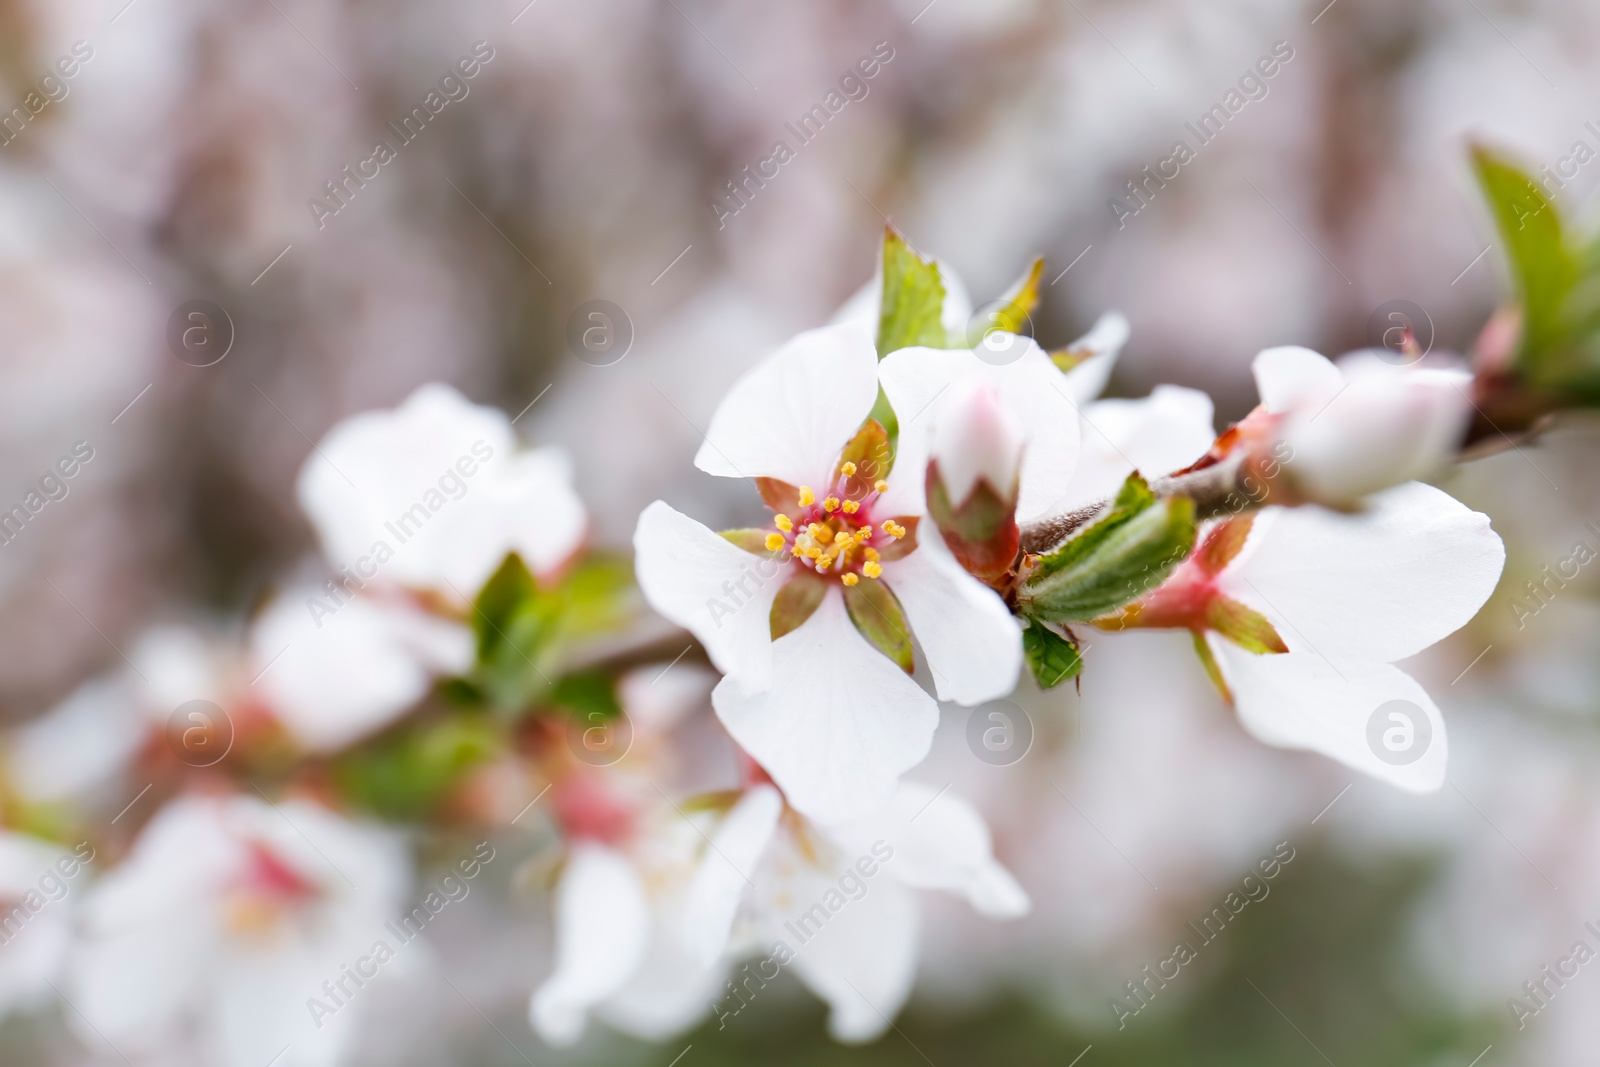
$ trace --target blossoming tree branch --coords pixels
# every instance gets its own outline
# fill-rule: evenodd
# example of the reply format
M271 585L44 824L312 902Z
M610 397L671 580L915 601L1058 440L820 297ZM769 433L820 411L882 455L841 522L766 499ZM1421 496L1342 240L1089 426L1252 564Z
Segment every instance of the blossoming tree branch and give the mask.
M529 961L529 1025L552 1045L576 1042L591 1021L661 1040L712 1016L726 1026L752 993L786 968L828 1004L830 1032L848 1042L883 1033L912 990L924 893L953 893L990 918L1015 919L1031 906L971 803L917 778L946 703L971 708L1031 685L1049 691L1095 668L1088 644L1134 628L1188 631L1201 666L1246 730L1265 744L1312 751L1407 791L1438 790L1447 769L1446 723L1431 695L1395 664L1463 627L1496 587L1505 553L1488 520L1426 481L1460 459L1532 437L1563 412L1600 402L1600 241L1578 237L1539 187L1508 161L1479 148L1473 163L1503 239L1516 292L1485 327L1471 361L1420 352L1409 334L1393 349L1332 359L1296 346L1261 351L1252 366L1260 404L1217 437L1207 395L1168 385L1141 399L1100 399L1129 328L1112 312L1077 342L1049 349L1021 332L1038 300L1042 261L1032 265L979 330L960 280L889 231L877 276L834 319L753 360L718 406L693 462L707 475L748 483L747 524L717 531L660 500L638 516L631 560L598 550L563 453L521 446L506 415L437 384L335 426L307 459L296 488L326 560L283 584L237 642L191 628L155 627L136 643L128 671L100 679L6 739L0 890L19 885L20 933L35 949L1 961L0 1011L19 1009L50 984L67 991L85 1033L140 1052L193 1045L204 1062L338 1065L359 1042L368 984L400 970L413 935L484 876L550 890L555 935L550 959ZM1416 709L1432 742L1413 760L1388 759L1368 735L1374 711L1396 700ZM77 878L61 896L29 889L52 864Z

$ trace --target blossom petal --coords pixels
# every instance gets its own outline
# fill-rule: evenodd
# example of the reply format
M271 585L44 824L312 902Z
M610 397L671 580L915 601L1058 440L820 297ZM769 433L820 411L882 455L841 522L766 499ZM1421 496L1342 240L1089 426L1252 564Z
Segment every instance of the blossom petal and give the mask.
M802 982L830 1005L829 1034L843 1043L865 1043L885 1033L910 993L914 979L920 931L919 906L912 891L892 880L880 879L872 883L864 896L846 901L813 935L799 946L791 965ZM814 878L815 891L798 898L819 902L827 888L839 895L833 882L824 882Z
M883 861L882 868L903 884L916 888L947 890L961 894L981 913L992 918L1013 918L1026 914L1031 906L1028 896L1008 870L993 859L990 832L981 814L968 802L946 788L940 789L905 779L886 813L840 829L836 836L851 842L863 852L879 839L894 851L891 858Z
M869 413L877 397L877 357L871 333L856 324L849 323L802 332L737 380L717 409L694 463L704 472L723 477L772 477L795 484L815 484L827 477L838 454Z
M940 416L940 401L955 381L972 378L992 385L999 393L1002 408L1024 434L1025 450L1021 469L1017 518L1021 522L1054 512L1071 482L1080 448L1079 415L1062 374L1030 338L1018 337L1014 342L1024 347L1021 356L1000 366L987 363L972 351L907 348L888 355L879 367L883 388L899 419L899 438L894 470L880 507L897 514L924 514L924 477L932 431Z
M931 523L923 523L917 548L904 558L885 564L883 577L903 606L913 633L924 652L939 699L971 706L1007 695L1015 688L1022 663L1021 629L1000 596L964 570L954 558Z
M1444 722L1436 704L1413 678L1389 664L1370 662L1332 662L1310 651L1257 656L1212 635L1208 640L1233 695L1239 720L1260 741L1280 747L1314 751L1409 792L1423 793L1437 790L1444 781L1448 747Z
M1105 389L1120 353L1130 334L1129 321L1120 311L1109 311L1102 314L1088 332L1066 347L1069 352L1088 351L1087 357L1064 375L1066 390L1080 408L1097 398Z
M500 463L499 476L491 480L468 479L461 498L449 498L437 520L438 532L428 548L437 556L432 566L436 583L467 598L475 595L512 550L518 552L532 571L542 576L557 571L579 549L589 524L585 507L573 489L570 460L561 448L541 448L506 457Z
M1058 512L1066 512L1114 495L1128 475L1136 469L1149 479L1183 468L1205 454L1214 440L1212 399L1201 391L1161 384L1147 398L1102 400L1088 406L1083 413L1082 454Z
M746 891L777 826L783 803L776 789L763 785L750 789L725 816L710 840L688 890L683 927L685 944L691 959L709 967L727 948L733 924Z
M650 918L644 888L632 865L615 849L582 840L573 847L557 890L555 906L556 948L555 970L533 995L530 1005L530 1023L546 1042L558 1046L574 1044L584 1032L588 1010L622 988L640 964L649 942Z
M1223 587L1273 620L1292 651L1324 655L1342 663L1346 659L1374 659L1388 663L1415 654L1466 624L1494 591L1504 563L1504 547L1487 518L1434 487L1414 481L1376 494L1365 514L1343 515L1312 507L1267 510L1258 515L1245 549L1223 573Z
M937 704L901 670L859 636L847 615L842 597L829 594L806 623L773 643L772 688L765 692L753 692L738 676L729 675L713 691L713 704L722 723L736 741L769 772L794 808L823 824L861 817L889 803L900 775L925 758L938 722Z
M661 501L655 501L641 513L634 539L636 575L643 593L658 613L690 630L705 647L714 665L726 675L739 675L756 692L770 684L773 657L769 614L787 568L780 562L747 552Z
M1261 403L1270 412L1277 413L1306 408L1313 410L1332 399L1344 385L1344 376L1334 364L1315 351L1297 346L1285 346L1262 350L1251 365Z

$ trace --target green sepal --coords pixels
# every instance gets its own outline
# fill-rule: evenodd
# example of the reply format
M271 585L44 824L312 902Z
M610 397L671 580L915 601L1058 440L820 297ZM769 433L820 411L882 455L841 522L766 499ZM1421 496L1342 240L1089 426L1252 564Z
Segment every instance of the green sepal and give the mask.
M1194 648L1208 676L1223 698L1230 706L1233 702L1233 696L1223 676L1220 666L1207 641L1205 634L1201 631L1192 631Z
M845 446L840 455L839 465L849 462L856 464L856 473L845 478L844 495L846 499L861 501L873 492L876 480L887 479L892 469L894 457L886 427L876 419L869 417L858 432Z
M1238 601L1220 595L1212 599L1206 610L1205 622L1207 627L1244 649L1256 654L1279 654L1288 652L1288 648L1269 620L1260 613Z
M719 535L744 551L759 555L768 555L772 552L765 545L766 537L774 531L770 529L748 528L738 528L719 531Z
M1022 632L1023 648L1027 662L1039 687L1048 690L1079 674L1082 668L1082 660L1076 643L1070 638L1057 633L1038 620L1029 620Z
M892 591L881 581L866 579L853 586L843 586L845 608L856 628L868 642L910 675L915 670L910 632L902 607Z
M877 348L880 359L897 349L918 346L944 348L947 340L943 319L943 310L946 293L936 262L921 258L894 229L886 228L882 260L883 286L878 327Z
M474 602L471 622L480 661L487 659L496 645L503 640L513 618L522 607L536 597L538 592L536 581L518 554L514 552L509 554L483 587Z
M828 588L828 581L814 574L799 570L780 588L773 601L769 616L770 636L775 641L803 625L819 607Z
M622 708L616 693L616 679L612 673L598 669L587 669L566 674L557 680L547 700L548 704L569 713L575 718L586 722L597 715L606 720L618 719L622 714Z
M1109 510L1052 551L1040 557L1018 590L1017 605L1022 614L1058 624L1089 621L1104 616L1158 587L1193 548L1197 530L1193 500L1182 496L1157 498L1136 472L1128 477Z
M329 767L333 783L340 795L353 806L390 820L420 820L428 817L472 768L486 761L506 746L504 735L487 716L455 712L444 717L404 723L381 736L335 757Z
M987 323L970 327L965 342L972 347L978 346L989 332L998 331L1022 335L1031 321L1031 314L1039 303L1039 284L1045 264L1043 257L1036 257L1028 271L996 302L1000 305L989 313Z

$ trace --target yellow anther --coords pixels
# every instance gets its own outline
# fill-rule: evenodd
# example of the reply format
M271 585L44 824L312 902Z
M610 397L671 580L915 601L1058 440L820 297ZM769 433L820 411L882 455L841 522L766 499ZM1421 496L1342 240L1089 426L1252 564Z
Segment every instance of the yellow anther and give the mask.
M857 467L855 463L847 461L841 465L839 469L841 474L847 477L852 476L857 473Z
M825 539L829 537L831 533L830 529L826 525L819 523L812 523L807 526L807 532L813 537L819 539Z
M833 544L844 544L852 540L852 535L846 531L841 530L834 535Z
M874 484L875 491L881 494L887 491L888 487L888 482L883 479L879 479Z
M774 524L778 530L787 532L793 529L793 521L786 515L779 513L774 516Z
M815 496L813 490L808 486L801 485L799 489L799 493L798 502L801 507L806 507L812 505L815 501Z
M791 545L790 551L791 555L797 557L804 555L806 550L799 544Z
M857 529L853 536L856 543L864 543L872 538L873 532L871 526L865 526Z
M862 565L862 573L867 577L873 579L879 578L882 573L882 567L880 563L874 560L869 560Z
M869 561L875 562L879 560L880 556L879 552L875 549L869 547L864 550L864 556Z
M831 556L823 555L815 561L815 567L818 572L822 572L828 570L832 565L834 561Z
M770 551L777 551L782 549L786 543L785 539L781 533L774 532L766 535L765 544L766 548Z
M858 584L859 578L857 574L852 572L841 575L841 580L845 586L852 587Z
M905 533L905 528L893 520L885 520L882 524L882 528L884 532L897 539L903 537Z
M842 502L841 509L846 514L855 514L859 509L859 502L852 500L846 500Z
M840 509L841 502L837 497L831 496L825 499L823 506L825 511L831 513Z
M822 556L822 550L814 545L807 547L804 551L805 555L810 559L815 560Z

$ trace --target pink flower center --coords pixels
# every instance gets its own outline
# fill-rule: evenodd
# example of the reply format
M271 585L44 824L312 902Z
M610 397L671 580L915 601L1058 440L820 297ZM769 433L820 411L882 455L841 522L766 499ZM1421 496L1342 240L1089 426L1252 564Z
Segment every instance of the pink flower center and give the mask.
M321 889L262 842L252 841L246 844L247 853L243 870L232 888L228 911L228 926L237 931L244 932L260 930L272 926L287 913L320 897Z
M788 551L795 565L822 575L837 575L845 586L856 585L862 577L875 580L882 575L881 552L907 535L907 528L892 518L875 519L874 507L889 485L880 478L865 494L854 500L846 492L856 469L855 463L843 463L828 494L819 500L811 486L800 486L794 513L780 512L773 514L774 531L766 536L765 547L770 551Z

